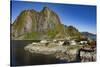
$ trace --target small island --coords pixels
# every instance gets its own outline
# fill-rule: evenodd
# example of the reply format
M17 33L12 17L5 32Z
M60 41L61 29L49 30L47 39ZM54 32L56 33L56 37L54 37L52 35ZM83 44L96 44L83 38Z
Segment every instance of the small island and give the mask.
M28 45L24 47L25 51L27 51L31 53L41 54L48 55L52 55L56 57L56 59L65 60L63 61L70 62L78 62L79 61L84 62L88 61L86 62L91 61L96 61L96 50L94 46L94 48L90 47L87 43L83 43L77 42L73 40L67 41L69 40L42 40L39 42L34 42L30 44L28 44ZM86 44L88 45L85 45Z

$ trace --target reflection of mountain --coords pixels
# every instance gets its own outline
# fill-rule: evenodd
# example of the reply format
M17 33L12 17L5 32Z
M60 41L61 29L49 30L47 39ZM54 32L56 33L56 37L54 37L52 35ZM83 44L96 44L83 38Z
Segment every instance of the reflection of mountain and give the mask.
M82 35L81 34L76 28L72 26L68 26L61 24L59 16L53 11L47 7L45 7L41 10L43 11L38 12L32 9L30 10L25 10L20 13L20 15L19 15L11 26L12 32L11 31L12 37L12 39L23 40L32 40L36 39L34 40L38 39L40 40L41 39L47 39L62 38L60 39L64 38L73 37L78 38Z
M83 35L94 40L96 40L96 34L94 34L87 32L82 32L82 36Z

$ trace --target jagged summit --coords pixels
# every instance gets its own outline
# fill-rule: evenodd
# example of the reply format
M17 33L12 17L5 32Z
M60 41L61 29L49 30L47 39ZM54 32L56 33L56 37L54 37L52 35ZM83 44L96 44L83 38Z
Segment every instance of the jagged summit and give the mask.
M75 28L72 28L71 32L70 30L71 29L63 26L65 25L62 25L59 17L56 12L55 12L46 6L39 12L35 11L37 10L31 9L23 10L18 16L12 25L11 26L12 30L11 34L12 32L12 39L17 40L31 40L35 39L33 40L40 39L38 40L42 39L46 39L44 38L48 39L61 38L65 38L67 37L66 33L71 34L71 36L77 33L78 31L77 32ZM70 33L68 32L69 30L70 32Z
M42 10L51 10L46 6L44 6Z
M34 36L39 39L42 38L42 36L40 36L39 38L38 37L36 37L38 35L39 32L39 35L40 35L40 32L41 34L46 33L43 35L43 37L45 37L45 34L48 39L48 35L50 35L50 38L53 37L52 34L54 35L54 33L51 33L53 29L53 30L56 29L62 26L60 24L62 23L60 22L59 16L54 12L50 10L48 7L44 7L43 10L41 12L38 12L33 9L24 10L19 15L14 22L12 26L12 33L13 35L12 36L13 39L35 39ZM57 30L58 32L60 32L60 30ZM50 32L51 34L49 34ZM30 35L28 35L29 33Z

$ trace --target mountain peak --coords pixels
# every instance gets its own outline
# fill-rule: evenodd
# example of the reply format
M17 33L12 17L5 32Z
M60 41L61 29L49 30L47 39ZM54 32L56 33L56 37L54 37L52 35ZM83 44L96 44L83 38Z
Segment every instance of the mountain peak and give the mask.
M44 10L48 10L50 9L46 6L44 6L43 8Z
M12 26L12 30L13 28L12 33L13 34L12 38L15 39L34 39L38 38L36 39L39 39L44 38L42 37L39 38L37 35L37 37L36 36L38 33L41 33L42 36L44 32L48 37L49 38L51 38L55 36L52 36L56 34L54 33L51 34L52 31L53 33L52 29L59 28L61 27L60 23L60 19L58 15L56 14L57 13L47 7L46 5L42 10L43 11L38 12L33 9L28 9L24 10L20 13L16 19L16 22L15 20L13 25ZM57 29L57 32L61 31ZM34 36L36 37L37 38L33 38L35 37Z
M32 9L28 9L21 11L24 12L32 12L32 11L36 12L36 10Z
M47 11L45 12L50 11L52 11L46 6L44 6L42 10L43 11Z

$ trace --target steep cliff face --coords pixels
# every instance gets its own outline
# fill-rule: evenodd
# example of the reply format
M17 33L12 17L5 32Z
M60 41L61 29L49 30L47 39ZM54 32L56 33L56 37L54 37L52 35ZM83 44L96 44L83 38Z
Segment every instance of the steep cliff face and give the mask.
M11 36L13 40L34 40L47 39L61 38L60 39L76 36L80 36L80 33L79 32L75 27L71 26L66 26L61 23L60 20L59 16L52 10L47 7L45 7L39 12L38 12L32 9L28 10L26 10L22 11L13 23L12 25L11 23L11 30L12 28L11 32Z
M58 33L59 32L61 31L56 29L59 28L61 28L61 23L59 18L57 14L53 11L47 7L45 7L39 12L38 12L32 9L33 10L26 10L22 11L12 25L12 33L11 31L12 35L12 39L28 39L26 38L31 39L35 37L31 36L32 35L36 36L37 34L41 34L41 35L45 33L47 34L47 37L50 32L51 31L55 29Z

